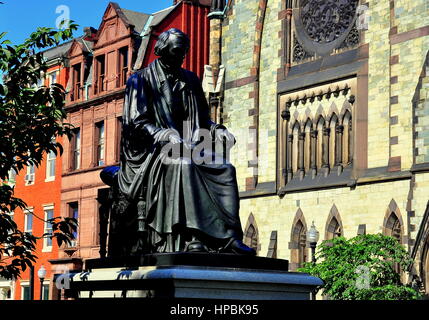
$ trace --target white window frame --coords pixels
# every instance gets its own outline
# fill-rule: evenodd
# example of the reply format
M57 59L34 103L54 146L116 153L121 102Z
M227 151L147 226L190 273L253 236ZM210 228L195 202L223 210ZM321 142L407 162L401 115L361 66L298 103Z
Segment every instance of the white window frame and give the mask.
M48 204L50 205L45 205L43 206L44 214L44 229L43 233L45 234L46 233L50 230L52 233L52 225L51 228L48 228L48 224L46 220L48 220L47 213L47 211L52 210L52 219L54 216L54 205L52 204ZM52 252L53 243L52 241L50 246L47 244L49 239L45 238L43 240L43 245L42 252ZM50 240L53 241L53 240L54 239Z
M4 300L0 299L0 301L14 300L15 294L15 281L13 280L5 280L4 278L0 278L0 290L5 289L10 289L11 293L11 297L9 298L5 298Z
M73 157L72 162L73 160L73 170L79 170L81 167L81 138L82 132L81 127L79 127L75 129L74 136L72 142L72 151L73 151L71 155Z
M49 279L45 279L43 282L42 293L42 300L44 300L43 297L44 299L45 291L45 287L47 287L48 293L48 299L46 300L49 300L51 286L50 288L50 281Z
M77 221L79 221L80 211L80 203L77 201L73 201L75 202L70 202L67 204L69 212L69 217L74 218L73 212L72 209L71 204L77 204ZM78 225L76 232L76 237L73 241L72 239L69 247L74 248L78 246L79 238L79 233L80 229Z
M55 75L55 82L53 83L58 83L57 78L58 80L59 73L58 75L58 70L54 70L56 71L52 71L48 73L48 86L52 85L53 84L52 80L52 76Z
M20 282L21 290L20 300L24 300L24 287L30 287L30 285L29 281L25 280L27 281L22 281Z
M25 180L25 186L34 185L35 181L35 177L36 167L35 165L29 164L26 168L26 174L24 178ZM32 171L34 172L31 172Z
M46 175L45 182L50 182L55 180L56 161L57 158L54 152L52 151L48 152L47 151L46 162ZM49 175L51 170L52 164L54 167L54 175L52 176ZM50 156L52 157L54 158L50 158Z
M104 120L97 123L96 124L96 131L97 131L96 135L97 139L96 144L96 156L97 166L101 166L105 165L105 158L106 154L105 149L105 141L106 143L105 134L105 122Z
M15 186L16 182L16 178L17 174L15 170L14 169L10 169L8 173L8 181L7 181L9 186ZM9 178L12 176L14 176L14 178L12 179ZM11 173L14 172L15 172L15 174Z
M32 208L28 208L23 212L25 213L24 224L24 232L31 232L29 233L33 234L34 220L34 214L33 216L34 209ZM28 216L31 215L32 215L32 229L30 230L27 229Z

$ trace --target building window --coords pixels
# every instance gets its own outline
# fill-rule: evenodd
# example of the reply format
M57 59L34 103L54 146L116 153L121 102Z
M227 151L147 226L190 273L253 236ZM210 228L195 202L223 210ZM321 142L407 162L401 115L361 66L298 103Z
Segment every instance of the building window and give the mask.
M340 237L342 234L342 229L340 224L336 218L334 217L333 217L330 222L327 229L327 240L330 240L334 238Z
M119 50L119 65L118 63L119 68L118 72L119 76L118 80L119 80L118 86L122 86L126 84L128 73L129 68L128 65L128 47L124 47Z
M49 284L43 284L42 291L42 300L49 300Z
M385 229L386 230L385 234L394 238L397 239L400 244L402 242L402 238L401 223L399 219L395 213L391 212L386 224Z
M293 8L285 19L284 27L288 44L285 57L286 63L294 65L318 59L324 56L328 53L333 54L354 48L360 44L360 34L358 28L353 20L356 14L356 10L359 4L359 0L346 0L329 2L316 0L301 0L299 1L286 1L287 8ZM320 12L327 12L331 13L321 19Z
M0 301L3 300L11 300L12 298L12 291L10 287L0 287Z
M76 219L77 222L79 218L79 207L78 202L71 202L73 203L69 203L69 217ZM76 232L73 232L74 239L71 244L70 246L72 247L76 247L77 246L78 236L78 230L74 231Z
M32 234L33 232L33 214L32 209L28 209L25 211L24 232L26 232Z
M120 160L121 147L122 129L122 117L118 117L116 123L116 162L119 162Z
M311 134L313 130L312 128L312 124L311 119L308 119L305 126L304 131L305 132L304 139L304 170L306 173L311 171L310 170L314 164L313 162L314 160L312 156L312 152L313 146L312 148Z
M384 224L383 233L384 235L392 237L396 239L398 243L402 244L403 234L403 228L402 223L400 217L400 213L397 213L397 206L393 199L389 206L385 220ZM399 263L394 262L393 267L394 271L401 275L402 271Z
M352 118L351 113L347 110L343 118L342 124L344 129L343 130L342 142L343 148L342 153L343 151L342 160L344 165L348 165L352 163L353 156L352 135Z
M30 286L28 285L21 285L21 300L30 300Z
M81 75L81 64L79 63L72 66L72 79L73 87L71 93L71 101L79 100L81 97L81 90L82 86Z
M81 151L80 153L81 143L81 137L80 128L77 128L73 130L73 134L71 142L71 169L74 170L80 169L80 164L81 158L80 160Z
M244 239L244 243L251 248L253 248L256 252L258 249L258 232L256 228L253 224L250 224L246 230L245 233Z
M103 121L96 123L95 127L96 129L96 135L95 133L96 139L96 148L95 152L96 156L96 165L99 166L103 166L105 163L105 130L104 121Z
M48 85L51 85L57 83L57 71L55 71L53 72L48 75L48 81L49 81Z
M46 171L46 180L44 181L53 181L55 178L56 160L56 156L55 152L51 151L50 150L47 154Z
M35 165L31 164L29 164L26 169L25 181L25 185L33 185L35 181Z
M300 221L299 220L295 226L293 235L295 243L298 245L297 257L297 261L295 262L300 266L298 267L302 267L304 262L307 262L306 238L306 230L302 222Z
M95 90L95 94L105 91L105 78L106 68L105 59L105 55L101 55L97 57L96 58L96 74L94 90Z
M52 223L48 221L54 217L54 209L51 205L51 207L45 207L44 210L44 221L45 219L44 226L44 233L45 235L52 234ZM48 237L45 237L44 240L43 251L51 251L52 249L52 238Z
M291 254L290 258L292 272L298 268L302 267L304 262L307 262L308 256L307 243L306 238L306 234L307 230L303 214L300 208L296 214L291 232L291 240L290 244Z
M327 240L331 240L335 238L340 237L343 235L343 229L342 224L341 217L335 204L334 204L331 209L325 225L325 239Z
M11 186L15 185L16 181L16 176L17 174L15 170L13 169L11 169L8 174L8 184Z

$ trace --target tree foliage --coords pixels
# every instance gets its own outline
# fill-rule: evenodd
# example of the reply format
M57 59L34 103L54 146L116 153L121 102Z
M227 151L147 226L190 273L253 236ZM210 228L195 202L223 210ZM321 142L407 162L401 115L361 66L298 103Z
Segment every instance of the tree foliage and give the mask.
M361 235L347 240L343 236L322 242L316 253L317 264L307 263L299 270L321 278L325 283L322 293L335 300L406 300L419 298L419 293L414 289L401 283L400 275L396 270L395 266L407 271L413 262L403 247L395 238L379 234L375 235Z
M0 33L0 72L3 76L3 82L0 82L0 276L9 279L19 276L21 272L32 265L37 259L34 253L36 241L41 238L46 237L56 238L59 245L64 242L69 243L73 238L73 233L77 227L77 221L73 219L57 217L49 220L52 225L53 233L37 236L20 231L10 214L17 209L25 210L26 206L24 201L14 196L14 187L7 183L9 172L13 170L18 173L25 167L30 165L39 166L45 154L51 151L55 153L62 152L62 146L52 138L59 136L71 136L71 125L64 123L66 116L64 108L65 90L60 84L55 83L48 86L37 86L38 81L48 69L42 50L58 45L62 42L71 39L73 31L77 29L77 25L70 23L68 27L57 30L50 28L38 28L23 44L12 45L10 41L4 39L6 33Z

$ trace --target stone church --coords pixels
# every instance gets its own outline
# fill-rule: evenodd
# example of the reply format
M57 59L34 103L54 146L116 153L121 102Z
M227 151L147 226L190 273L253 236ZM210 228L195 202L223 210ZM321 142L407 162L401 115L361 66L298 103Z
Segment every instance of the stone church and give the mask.
M395 237L408 250L415 262L411 277L404 274L403 281L420 280L429 293L429 75L429 6L428 0L229 0L222 17L216 15L211 18L223 20L216 34L220 35L222 73L224 84L222 92L212 94L211 103L215 113L238 139L230 159L237 169L241 199L241 217L246 243L257 249L258 255L289 259L292 271L312 258L306 234L313 222L320 233L320 241L339 236L350 238L360 234L383 234ZM213 72L215 81L218 73Z

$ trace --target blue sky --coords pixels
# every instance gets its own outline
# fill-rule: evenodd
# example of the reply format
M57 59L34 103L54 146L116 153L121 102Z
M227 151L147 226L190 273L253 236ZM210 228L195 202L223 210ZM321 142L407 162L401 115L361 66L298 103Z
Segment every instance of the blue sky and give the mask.
M28 37L31 32L35 31L37 27L55 27L57 19L66 12L62 9L68 8L70 15L70 19L75 21L80 26L79 30L73 35L78 36L83 33L83 27L91 26L97 29L101 21L102 16L109 2L108 0L44 0L40 1L30 0L1 0L5 3L0 5L0 32L7 32L5 39L11 40L13 44L19 44ZM117 0L116 2L122 8L149 14L167 8L173 4L173 0ZM58 7L60 13L55 13Z

